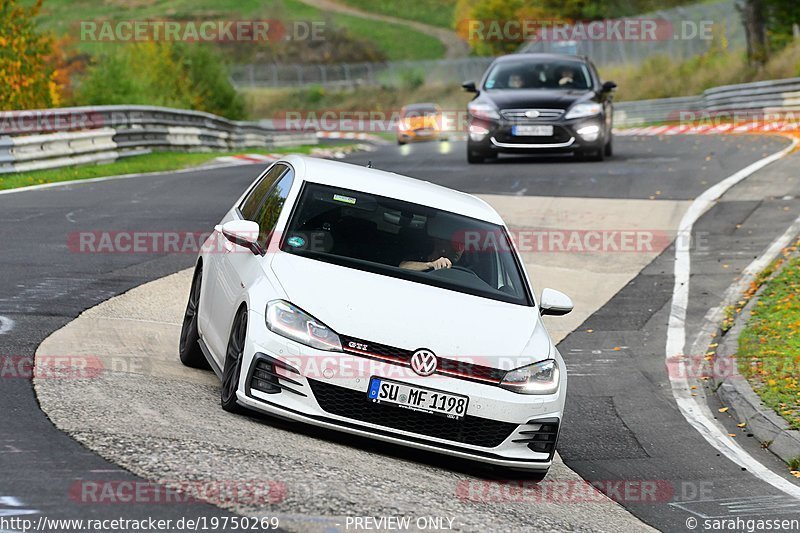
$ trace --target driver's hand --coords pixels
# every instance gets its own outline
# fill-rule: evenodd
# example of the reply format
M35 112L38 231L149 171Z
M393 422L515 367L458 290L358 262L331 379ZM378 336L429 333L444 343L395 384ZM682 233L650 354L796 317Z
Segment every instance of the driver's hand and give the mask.
M438 270L444 268L451 268L452 262L447 257L441 257L433 261L429 262L430 267L434 269L434 270Z

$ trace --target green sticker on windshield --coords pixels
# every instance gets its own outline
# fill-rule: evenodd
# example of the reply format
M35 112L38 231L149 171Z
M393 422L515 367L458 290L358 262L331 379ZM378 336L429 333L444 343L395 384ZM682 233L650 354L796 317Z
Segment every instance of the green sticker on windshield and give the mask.
M302 247L305 243L305 241L302 237L298 236L292 236L287 239L287 244L293 247Z
M337 194L334 194L333 199L336 201L338 201L350 204L356 204L356 198L346 196Z

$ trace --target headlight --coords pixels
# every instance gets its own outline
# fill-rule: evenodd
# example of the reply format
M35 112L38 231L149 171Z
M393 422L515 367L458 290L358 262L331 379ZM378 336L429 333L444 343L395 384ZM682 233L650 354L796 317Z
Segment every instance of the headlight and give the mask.
M295 306L283 300L273 300L267 304L266 315L266 324L269 330L287 338L317 349L329 351L342 351L341 343L337 334L328 327Z
M567 119L571 119L591 116L599 114L602 110L602 106L598 103L592 102L583 102L575 105L568 111L564 118Z
M468 112L473 116L477 118L489 120L498 119L500 118L498 112L491 106L487 104L481 103L472 103L468 105Z
M517 393L526 394L552 394L558 389L559 381L559 370L557 362L553 359L546 360L513 370L509 371L502 380L500 386Z

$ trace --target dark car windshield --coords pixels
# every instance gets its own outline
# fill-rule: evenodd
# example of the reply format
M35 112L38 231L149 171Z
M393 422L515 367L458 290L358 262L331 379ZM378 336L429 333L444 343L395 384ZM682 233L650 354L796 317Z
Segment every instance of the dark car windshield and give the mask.
M564 61L535 62L527 61L504 61L494 64L483 87L487 90L504 89L519 90L544 89L555 90L588 90L591 86L591 78L586 64L578 61Z
M525 305L531 305L518 260L513 252L508 235L503 227L457 214L382 196L312 183L306 183L281 241L281 251L339 265L501 301ZM451 268L432 269L429 263L446 258Z
M408 117L420 117L435 116L439 113L439 109L434 104L420 104L416 105L409 105L402 109L401 113L401 117L405 118Z

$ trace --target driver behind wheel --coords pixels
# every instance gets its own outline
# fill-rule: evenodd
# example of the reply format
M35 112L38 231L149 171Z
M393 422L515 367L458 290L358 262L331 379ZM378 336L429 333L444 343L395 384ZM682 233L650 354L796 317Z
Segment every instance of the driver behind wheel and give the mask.
M451 221L446 219L446 215L440 214L428 220L428 246L421 248L425 251L420 254L410 254L400 263L398 267L410 270L421 271L448 269L459 262L463 255L465 246L456 236L461 234Z

